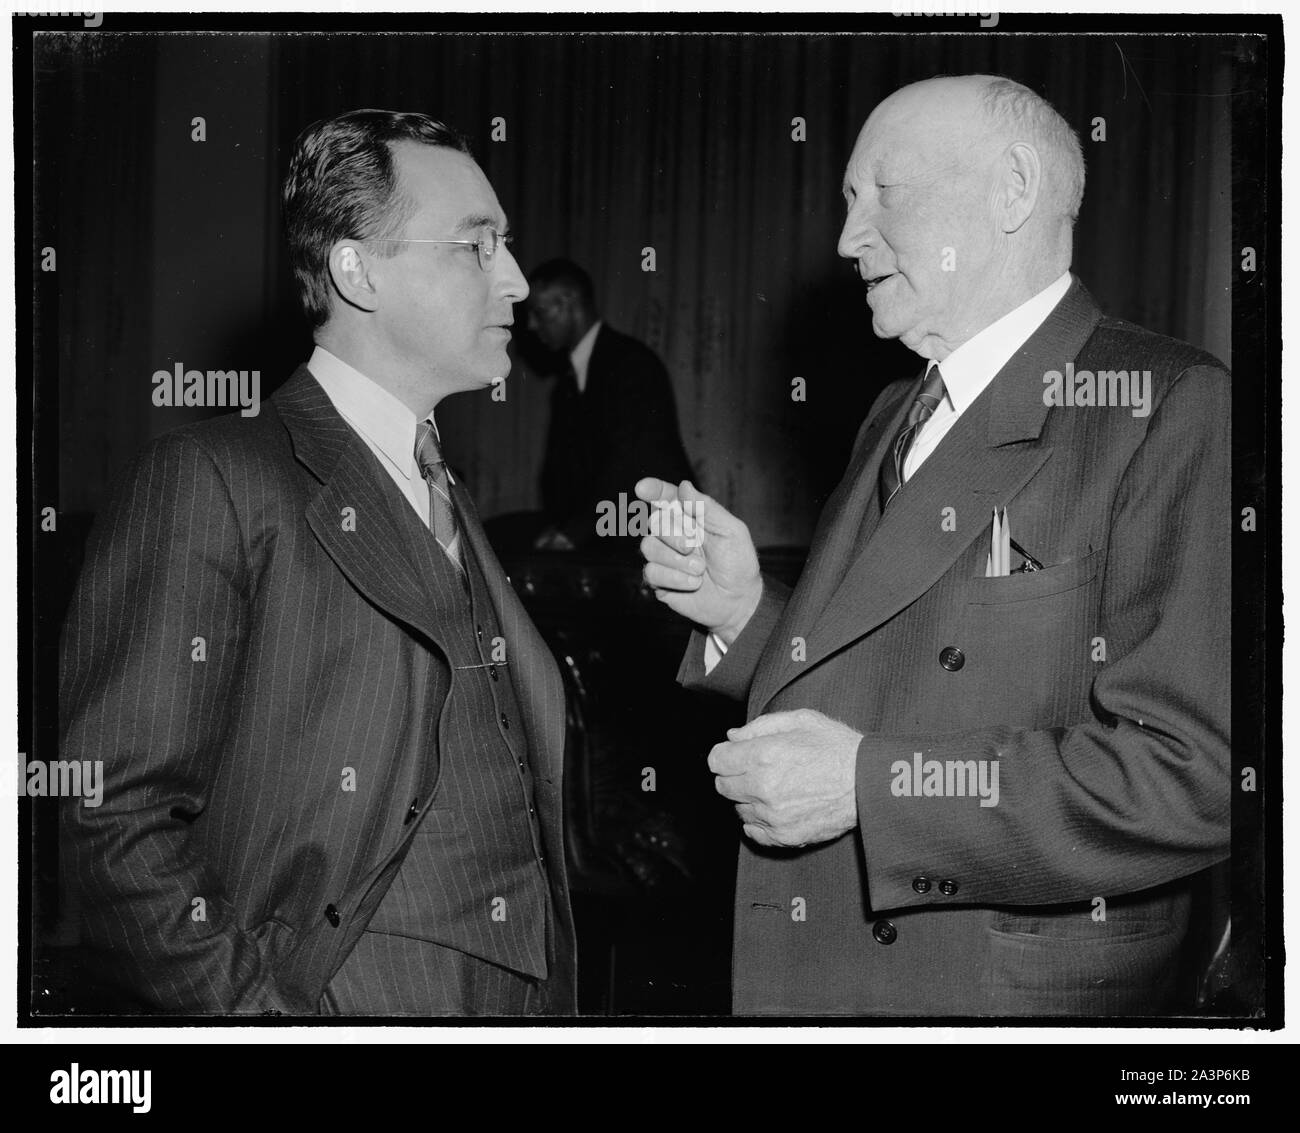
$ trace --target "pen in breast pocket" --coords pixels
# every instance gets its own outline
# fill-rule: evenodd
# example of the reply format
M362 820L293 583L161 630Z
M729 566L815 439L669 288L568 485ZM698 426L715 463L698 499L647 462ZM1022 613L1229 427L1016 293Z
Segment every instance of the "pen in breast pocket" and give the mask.
M1004 508L1000 512L994 508L991 535L991 548L986 564L986 577L1005 577L1012 573L1026 573L1043 569L1043 564L1028 552L1011 537L1008 511ZM1011 553L1013 549L1023 559L1022 564L1013 572L1010 566Z
M986 566L986 577L1002 577L1009 573L1009 526L1004 508L1000 514L996 507L993 511L991 534L991 547Z

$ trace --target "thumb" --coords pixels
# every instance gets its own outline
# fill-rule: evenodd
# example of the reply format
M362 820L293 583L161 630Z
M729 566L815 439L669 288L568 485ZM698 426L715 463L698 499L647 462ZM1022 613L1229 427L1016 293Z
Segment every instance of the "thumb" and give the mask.
M676 485L655 477L646 477L637 481L634 487L634 494L640 499L646 502L652 503L659 500L670 501L678 499L678 490Z
M678 497L698 528L711 534L722 536L729 536L737 533L743 526L740 520L726 509L713 498L702 492L689 480L682 480L678 490Z

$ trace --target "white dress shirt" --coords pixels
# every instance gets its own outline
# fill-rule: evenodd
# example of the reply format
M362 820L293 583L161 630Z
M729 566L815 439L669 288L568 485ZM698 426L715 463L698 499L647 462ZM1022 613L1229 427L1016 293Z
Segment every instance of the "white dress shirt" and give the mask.
M1022 304L960 345L940 363L946 394L930 417L917 432L904 461L904 481L910 479L964 412L978 397L1006 364L1026 343L1068 291L1072 278L1067 270L1050 285Z
M1052 283L1022 304L960 345L940 363L930 362L941 367L946 393L934 412L915 435L904 462L904 482L911 478L965 411L978 397L1006 364L1039 328L1069 289L1072 274L1068 270ZM708 673L726 651L726 646L716 633L709 633L705 643L705 669Z
M581 393L585 391L590 360L598 332L603 325L602 321L597 320L578 342L570 353L570 358L574 369L578 391Z
M415 460L416 431L419 421L407 406L372 380L317 344L307 367L325 391L334 407L352 429L360 435L427 527L430 523L428 486ZM434 419L431 413L427 419L432 424Z

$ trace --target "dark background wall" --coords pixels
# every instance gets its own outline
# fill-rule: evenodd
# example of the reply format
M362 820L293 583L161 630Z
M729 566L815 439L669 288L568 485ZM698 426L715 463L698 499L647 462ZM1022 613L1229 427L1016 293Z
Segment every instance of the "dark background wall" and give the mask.
M749 523L761 545L806 543L820 503L838 478L857 423L881 384L917 368L915 355L873 337L860 283L834 250L844 211L838 185L858 128L874 104L900 84L939 73L1002 72L1049 97L1083 137L1089 181L1076 241L1075 268L1106 310L1230 357L1230 96L1239 38L979 35L273 35L42 35L36 53L37 224L41 244L57 247L59 269L41 319L57 337L57 374L40 373L39 411L59 413L60 514L95 512L104 502L112 477L148 437L209 410L153 407L151 375L157 368L260 369L266 396L310 350L286 274L275 194L293 137L312 119L360 106L426 110L465 131L510 217L523 267L567 254L591 269L609 322L646 340L665 358L676 388L685 442L706 486ZM464 471L485 517L536 505L548 386L518 365L503 405L479 394L451 398L438 413L451 459ZM790 401L792 377L807 379L808 401ZM641 271L642 248L656 249L657 271ZM793 117L806 119L807 141L791 141ZM206 142L191 141L192 118L205 118ZM495 117L505 118L506 141L489 140ZM1095 117L1105 118L1106 141L1091 141Z

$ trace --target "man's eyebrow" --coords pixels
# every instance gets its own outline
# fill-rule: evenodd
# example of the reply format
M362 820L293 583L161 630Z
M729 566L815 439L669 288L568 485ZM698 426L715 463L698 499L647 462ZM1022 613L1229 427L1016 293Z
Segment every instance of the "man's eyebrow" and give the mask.
M478 214L464 217L455 227L454 232L471 232L486 226L498 227L497 218L484 214Z

